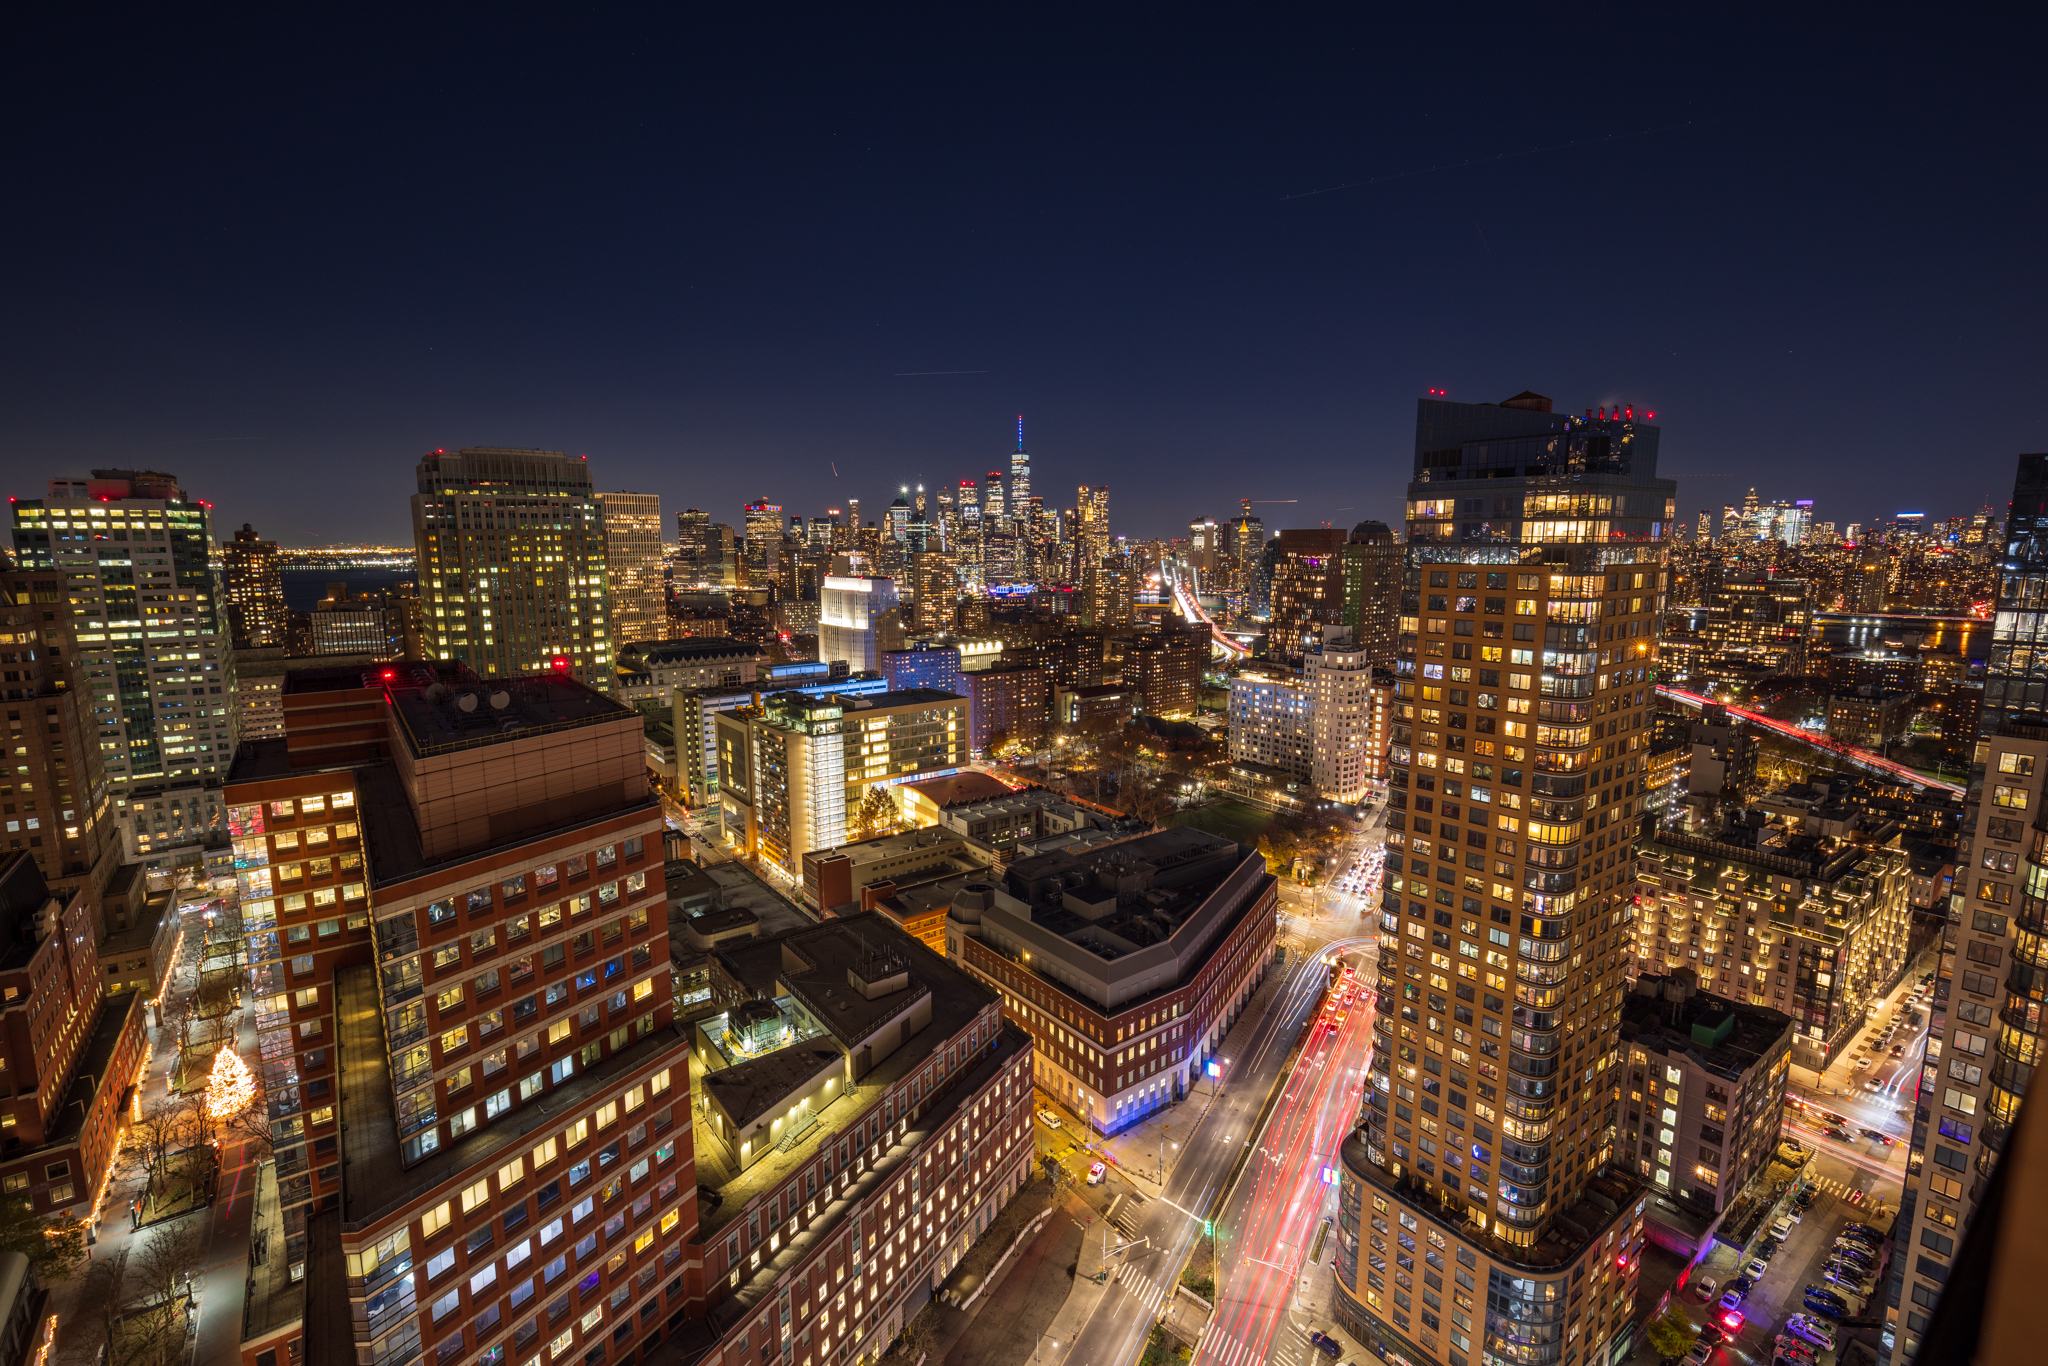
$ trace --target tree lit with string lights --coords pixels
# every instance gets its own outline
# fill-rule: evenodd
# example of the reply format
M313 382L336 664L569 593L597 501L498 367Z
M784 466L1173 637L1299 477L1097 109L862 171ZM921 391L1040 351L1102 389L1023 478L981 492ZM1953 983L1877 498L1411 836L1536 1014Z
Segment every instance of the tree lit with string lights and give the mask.
M233 1048L224 1047L216 1054L206 1087L206 1109L208 1117L217 1122L227 1122L248 1109L257 1099L255 1078Z

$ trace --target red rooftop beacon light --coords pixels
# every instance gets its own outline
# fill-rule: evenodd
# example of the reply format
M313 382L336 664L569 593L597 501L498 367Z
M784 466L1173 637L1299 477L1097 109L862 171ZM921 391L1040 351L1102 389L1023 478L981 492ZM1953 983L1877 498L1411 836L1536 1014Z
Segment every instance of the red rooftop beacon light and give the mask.
M552 669L558 673L566 673L569 668L569 661L567 657L561 656L555 656L551 662Z

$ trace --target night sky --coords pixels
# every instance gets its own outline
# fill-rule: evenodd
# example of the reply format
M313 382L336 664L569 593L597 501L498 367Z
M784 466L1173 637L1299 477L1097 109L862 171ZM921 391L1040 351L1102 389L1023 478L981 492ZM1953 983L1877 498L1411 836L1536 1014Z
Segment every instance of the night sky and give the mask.
M738 524L742 502L762 494L805 516L857 496L873 518L903 481L952 482L1006 465L1015 414L1026 414L1037 491L1066 507L1078 482L1108 483L1118 533L1167 536L1252 496L1270 527L1399 518L1418 394L1491 402L1532 387L1568 410L1621 402L1655 410L1683 515L1758 493L1814 500L1824 521L2004 506L2017 452L2044 449L2043 151L2038 22L1952 12L1637 7L1560 20L1533 5L1493 12L1410 6L1342 28L1253 6L1109 16L1110 10L820 8L741 28L672 7L265 10L232 17L46 6L15 12L3 51L6 303L0 310L0 464L9 493L38 497L47 476L115 464L172 469L223 518L293 544L410 539L406 502L419 452L473 443L587 452L600 488L637 488Z

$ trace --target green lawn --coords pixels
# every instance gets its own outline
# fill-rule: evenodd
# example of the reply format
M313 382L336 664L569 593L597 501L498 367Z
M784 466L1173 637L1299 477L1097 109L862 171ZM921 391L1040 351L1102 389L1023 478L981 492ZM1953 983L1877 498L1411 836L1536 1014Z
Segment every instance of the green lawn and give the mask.
M1206 803L1198 808L1174 813L1166 823L1170 826L1190 826L1250 845L1255 843L1258 835L1274 818L1274 812L1232 799L1218 799Z

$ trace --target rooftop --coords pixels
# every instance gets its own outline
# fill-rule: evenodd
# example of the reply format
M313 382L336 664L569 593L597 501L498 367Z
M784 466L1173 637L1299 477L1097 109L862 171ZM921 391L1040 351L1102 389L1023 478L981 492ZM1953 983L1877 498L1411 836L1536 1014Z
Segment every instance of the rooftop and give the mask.
M990 775L977 771L968 771L949 776L930 779L905 785L910 789L925 797L938 807L943 808L1010 795L1014 789Z
M1698 990L1696 975L1688 968L1679 968L1667 976L1642 975L1622 1003L1621 1037L1659 1054L1684 1053L1709 1071L1733 1082L1770 1056L1789 1036L1793 1021L1787 1014Z
M418 678L404 676L388 685L387 691L397 728L416 757L437 754L541 732L634 719L637 711L572 679L549 673L508 678L450 682L437 677L420 687Z
M1006 891L1029 905L1032 922L1105 958L1166 940L1239 868L1248 852L1234 841L1192 827L1178 827L1096 848L1039 853L1012 861L1003 878Z
M771 1150L741 1173L735 1173L718 1140L699 1134L696 1146L699 1183L716 1191L721 1199L700 1204L704 1240L743 1211L749 1198L774 1188L793 1170L814 1159L819 1143L848 1129L867 1114L869 1105L949 1042L997 998L986 987L875 912L867 912L789 934L713 951L727 971L759 997L774 997L778 982L844 1047L882 1019L898 1014L922 992L930 999L931 1019L859 1079L847 1096L817 1112L817 1124L788 1152ZM908 987L870 1002L848 987L848 967L879 947L901 960L909 979ZM800 967L782 970L783 945L789 945ZM817 1059L804 1059L805 1079L817 1072ZM799 1050L819 1048L822 1039L796 1045ZM748 1082L773 1081L766 1075Z
M700 636L680 639L629 643L620 649L622 659L631 659L639 669L735 658L753 659L761 656L762 651L757 644L720 636Z

